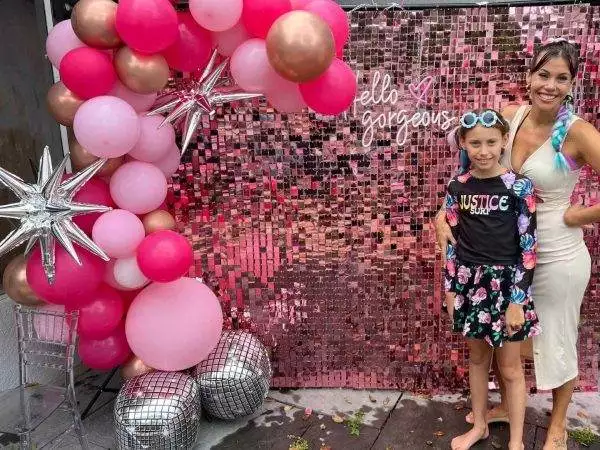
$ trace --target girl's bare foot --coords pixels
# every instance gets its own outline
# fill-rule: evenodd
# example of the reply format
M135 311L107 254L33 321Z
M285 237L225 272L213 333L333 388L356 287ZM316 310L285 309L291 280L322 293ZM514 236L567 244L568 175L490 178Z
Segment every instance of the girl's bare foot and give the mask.
M504 409L499 406L497 406L488 410L487 415L487 424L498 423L509 423L508 412ZM474 423L473 412L472 414L472 410L465 418L466 422L472 424Z
M470 431L462 435L456 437L452 439L451 444L451 450L468 450L474 445L481 440L487 439L489 436L489 431L487 427L483 429L473 427Z
M550 428L547 434L546 441L544 445L543 450L565 450L568 448L567 445L568 435L567 431L559 432L561 431L554 432Z

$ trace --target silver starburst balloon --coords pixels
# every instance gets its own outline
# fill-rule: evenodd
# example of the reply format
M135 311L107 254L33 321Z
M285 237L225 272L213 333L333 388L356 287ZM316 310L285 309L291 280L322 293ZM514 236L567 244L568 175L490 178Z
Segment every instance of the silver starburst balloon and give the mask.
M181 154L185 153L191 141L193 135L201 120L203 114L208 114L211 119L215 112L215 106L234 101L244 100L264 96L260 93L241 92L237 87L225 87L220 85L226 80L222 75L229 61L228 59L222 62L215 68L217 53L215 49L201 77L197 81L183 85L180 91L167 93L159 98L157 102L162 105L149 112L148 115L168 114L162 124L169 122L172 123L185 116L183 131Z
M91 252L106 260L110 259L71 219L78 215L107 211L112 208L101 205L73 202L73 197L80 188L102 168L106 160L100 159L67 180L62 181L69 155L53 170L49 147L45 146L41 158L36 183L26 183L19 177L0 167L0 182L7 187L19 198L19 202L4 205L0 205L0 217L20 220L20 226L8 234L0 243L0 256L28 241L25 252L29 252L38 241L40 245L44 269L49 283L53 282L55 275L55 240L56 238L74 260L81 264L73 244L74 241Z

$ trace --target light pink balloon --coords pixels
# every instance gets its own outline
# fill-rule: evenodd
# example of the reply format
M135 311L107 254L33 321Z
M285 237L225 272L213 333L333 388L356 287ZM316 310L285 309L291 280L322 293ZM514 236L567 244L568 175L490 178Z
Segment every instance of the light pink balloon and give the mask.
M124 155L133 148L140 136L140 125L138 116L134 109L125 101L119 98L111 96L100 96L89 100L82 104L77 111L74 118L73 130L77 140L89 153L102 158L112 158Z
M136 112L143 112L147 111L151 108L157 97L157 93L145 94L141 94L131 91L118 80L117 80L114 87L108 95L120 98L120 99L124 100L133 107Z
M203 27L211 31L224 31L234 26L239 20L242 14L243 0L189 0L189 9L196 22Z
M284 79L278 75L278 78L267 88L266 97L268 101L277 111L285 113L295 113L300 112L307 107L300 93L298 84Z
M72 27L71 21L67 19L56 24L49 32L46 41L46 54L54 67L59 68L60 64L64 55L73 49L86 46L75 34Z
M222 330L222 310L218 299L206 285L194 279L185 277L169 283L153 283L137 295L130 307L126 321L126 331L127 339L134 353L148 365L160 370L175 371L186 369L200 363L217 346Z
M162 116L147 116L143 114L139 116L141 133L136 144L128 154L137 160L151 162L162 159L170 148L175 144L175 132L173 127L170 123L166 123L161 128L160 126L164 119Z
M112 198L119 207L127 210L135 214L145 214L158 208L166 198L167 190L167 183L163 172L157 167L150 163L139 161L132 161L124 164L118 168L112 176L110 182L110 189Z
M349 37L350 29L348 17L345 11L336 3L329 0L314 0L306 5L303 9L310 12L314 13L319 16L330 26L334 39L336 51L340 51L348 41Z
M221 32L217 32L213 33L213 40L219 53L224 56L231 56L238 47L244 42L250 38L250 37L241 21L236 24L236 25L229 29Z
M137 247L141 243L145 236L145 232L143 224L139 218L134 214L128 211L120 209L116 209L102 214L96 221L92 230L92 237L95 243L99 245L111 258L122 258L134 255Z
M172 175L176 173L179 168L181 161L181 157L180 150L175 143L174 145L170 147L165 156L161 159L152 163L161 170L167 178L171 177Z
M136 257L132 257L119 259L114 262L113 271L114 278L118 285L123 286L124 289L132 290L141 288L142 287L149 283L149 279L142 273L138 265Z
M265 92L267 87L277 75L269 62L266 49L265 40L256 38L247 40L236 49L231 58L230 67L232 76L236 82L243 90L251 92Z
M128 288L119 284L116 280L114 276L114 266L117 260L111 259L106 265L106 269L104 274L103 281L110 286L120 291L132 291L138 288Z

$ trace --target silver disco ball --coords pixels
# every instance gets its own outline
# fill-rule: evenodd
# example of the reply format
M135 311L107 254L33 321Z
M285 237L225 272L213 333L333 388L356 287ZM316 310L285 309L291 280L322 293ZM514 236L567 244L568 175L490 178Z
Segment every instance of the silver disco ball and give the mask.
M166 372L156 371L127 380L118 394L114 409L114 417L117 445L117 449L173 449L188 449L192 447L196 439L201 413L198 385L192 377L180 372Z
M224 331L217 346L206 359L195 367L194 372L201 394L202 405L208 414L218 418L231 420L251 414L257 410L263 403L268 393L272 374L268 351L264 345L253 335L242 331Z

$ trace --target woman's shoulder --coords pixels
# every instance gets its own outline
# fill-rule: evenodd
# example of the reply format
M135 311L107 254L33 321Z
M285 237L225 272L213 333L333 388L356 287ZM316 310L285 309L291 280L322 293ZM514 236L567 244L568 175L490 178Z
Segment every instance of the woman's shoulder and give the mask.
M517 104L512 104L505 107L501 110L501 115L509 122L511 122L515 116L517 112L523 105Z

